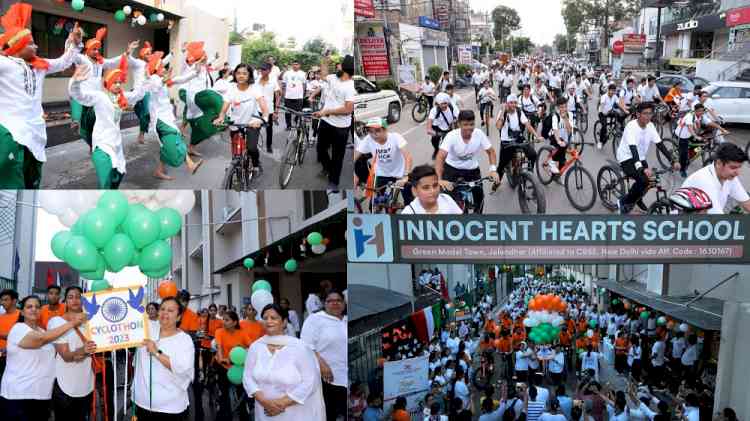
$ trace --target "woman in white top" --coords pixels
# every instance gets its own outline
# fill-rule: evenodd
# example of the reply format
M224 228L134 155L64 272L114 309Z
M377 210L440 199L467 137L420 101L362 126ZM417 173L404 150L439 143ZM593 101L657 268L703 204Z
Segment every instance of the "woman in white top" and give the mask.
M268 121L269 113L262 90L254 87L253 69L247 64L241 63L235 68L234 73L235 84L231 85L223 96L224 104L220 113L214 122L216 126L224 123L228 110L231 123L238 126L230 126L230 139L240 134L245 136L247 149L253 165L252 171L256 173L260 171L260 165L258 143L262 122Z
M49 419L50 403L55 375L55 349L52 343L72 329L77 327L87 320L84 312L71 316L71 320L53 329L46 331L39 326L41 303L39 298L32 295L21 300L21 312L17 323L13 325L7 336L7 348L6 365L0 388L0 395L3 399L3 404L0 412L3 420L45 420Z
M56 340L54 344L57 355L55 359L55 375L56 379L53 390L53 408L55 415L55 419L60 419L84 421L90 409L92 394L94 386L94 373L92 367L90 354L94 353L96 349L95 342L87 340L78 328L74 328ZM82 288L76 286L71 286L66 289L64 298L67 312L62 316L54 317L47 324L49 331L62 326L83 312L81 301Z
M332 420L336 419L338 415L346 416L347 406L346 408L348 379L347 370L348 366L346 353L348 333L345 312L345 299L341 292L333 289L324 294L324 310L313 314L303 323L300 339L315 352L320 368L320 374L323 381L322 390L325 401L327 419Z
M640 381L641 367L642 349L640 343L640 337L633 335L631 339L631 345L628 352L628 357L627 361L630 368L631 375L636 381Z
M515 367L514 365L515 374L519 382L524 382L528 380L529 360L534 355L532 351L528 349L526 342L521 342L520 345L519 350L515 352Z
M599 379L599 365L600 353L593 351L593 347L590 343L587 347L587 351L580 354L581 360L581 368L584 373L587 370L592 370L594 373L594 378L598 383Z
M434 168L428 165L422 165L414 168L409 175L409 181L412 187L412 193L416 198L402 210L402 214L462 214L462 210L449 195L440 193L440 187L437 175Z
M151 338L144 341L144 345L138 348L135 359L135 372L133 382L133 399L136 406L136 414L139 421L160 420L182 420L186 418L189 403L188 388L194 378L194 364L195 352L192 338L176 326L184 311L182 304L175 298L171 297L163 300L159 308L159 328L150 332Z
M261 314L265 331L265 335L253 343L248 350L244 368L243 385L247 394L255 399L255 421L297 421L301 420L322 421L326 419L326 411L323 399L319 368L315 355L302 340L284 335L288 318L288 312L276 304L270 304L262 309ZM347 398L342 404L346 406Z

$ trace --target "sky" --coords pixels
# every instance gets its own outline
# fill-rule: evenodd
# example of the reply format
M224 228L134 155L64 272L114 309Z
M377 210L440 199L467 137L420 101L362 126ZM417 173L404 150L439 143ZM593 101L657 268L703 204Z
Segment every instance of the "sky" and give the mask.
M68 230L65 226L60 223L57 216L49 214L43 208L37 208L37 227L36 240L35 261L61 261L52 252L50 244L53 236L59 231ZM105 277L113 287L125 286L140 285L145 284L147 278L135 267L127 267L120 272L115 273L106 272Z
M351 42L353 35L353 0L272 0L268 1L246 0L192 0L192 4L217 16L233 18L236 6L240 30L249 27L254 23L266 24L267 29L277 34L279 39L285 40L291 36L295 37L300 47L306 41L319 36L340 49L345 42Z
M565 29L563 19L561 15L562 4L562 0L470 0L471 9L475 11L480 10L490 12L498 5L502 5L510 7L514 9L518 12L521 22L521 29L513 34L515 35L528 37L537 45L549 44L551 45L556 34L560 33L564 33Z

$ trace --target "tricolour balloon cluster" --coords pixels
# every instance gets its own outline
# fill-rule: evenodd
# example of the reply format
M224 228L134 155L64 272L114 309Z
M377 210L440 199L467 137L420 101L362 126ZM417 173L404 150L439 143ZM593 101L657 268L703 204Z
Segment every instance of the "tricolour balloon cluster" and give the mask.
M227 376L229 381L233 384L238 385L242 384L242 380L244 368L244 364L246 357L247 353L245 348L238 346L232 348L229 355L229 360L233 363L227 371Z
M253 283L251 290L251 304L258 314L259 315L265 306L274 302L271 285L265 280L258 280Z
M540 344L552 343L558 338L561 330L560 326L563 324L563 318L561 314L567 310L567 305L559 296L539 294L530 300L527 305L529 310L527 316L524 320L524 325L533 329L529 334L529 339L534 342Z
M182 216L192 208L195 199L193 191L188 191L190 197L182 192L170 192L157 199L161 192L131 192L131 198L136 197L141 201L134 203L129 202L127 193L117 191L107 191L100 194L96 192L74 192L64 206L50 199L62 197L53 192L45 192L41 199L43 208L59 217L62 223L71 227L70 231L60 231L53 236L51 247L54 255L81 273L82 278L92 280L102 279L106 271L116 273L129 266L137 266L147 276L160 279L169 272L172 256L171 248L166 240L179 233L182 227ZM157 207L164 202L177 205L180 210L170 207Z

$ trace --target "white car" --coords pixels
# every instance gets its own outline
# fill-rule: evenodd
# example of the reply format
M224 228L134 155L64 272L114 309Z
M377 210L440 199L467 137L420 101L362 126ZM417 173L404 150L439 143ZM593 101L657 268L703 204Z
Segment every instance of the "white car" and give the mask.
M365 123L368 119L377 117L384 118L391 124L398 122L401 116L402 103L397 92L390 90L380 90L372 82L361 76L355 75L353 79L357 93L354 106L355 110L355 121L359 123Z
M723 118L726 123L750 123L750 82L734 81L719 81L713 82L704 89L709 93L711 102L717 114Z

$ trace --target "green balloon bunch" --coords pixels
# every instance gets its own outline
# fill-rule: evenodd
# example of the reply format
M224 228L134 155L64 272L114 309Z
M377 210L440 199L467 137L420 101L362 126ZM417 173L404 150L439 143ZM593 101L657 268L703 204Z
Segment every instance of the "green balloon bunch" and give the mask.
M553 326L549 323L543 323L533 328L529 334L529 339L535 343L540 344L549 344L555 341L559 336L561 331L560 327Z
M642 311L640 314L641 319L648 319L650 315L651 314L647 311Z
M182 216L173 208L162 208L152 212L141 204L129 204L125 195L117 191L107 191L99 199L96 207L81 215L69 231L57 232L50 243L54 255L79 272L84 279L98 280L103 278L105 271L116 273L129 266L137 266L147 276L157 278L165 276L169 271L172 255L171 248L166 240L179 233L182 227Z
M230 351L229 358L233 364L227 371L227 376L229 380L232 384L238 385L242 383L242 379L244 368L244 363L246 358L247 352L245 348L237 346Z

